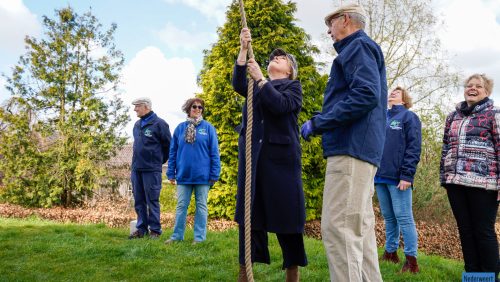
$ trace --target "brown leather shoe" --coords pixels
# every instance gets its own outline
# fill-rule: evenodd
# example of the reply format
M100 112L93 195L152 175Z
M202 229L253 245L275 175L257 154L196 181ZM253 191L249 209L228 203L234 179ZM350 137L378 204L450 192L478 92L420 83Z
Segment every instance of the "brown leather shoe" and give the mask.
M138 230L136 230L136 231L129 235L128 239L137 239L142 238L144 237L144 233L143 233Z
M238 278L238 282L248 282L247 276L246 273L246 266L240 264L240 268Z
M296 266L292 266L286 269L286 282L298 282L299 280L299 273L298 266L294 265Z
M411 256L405 255L406 259L406 260L401 270L401 272L408 272L408 271L415 274L419 272L419 268L417 263L417 259L415 256Z
M391 262L397 264L401 261L400 260L397 254L397 251L390 253L386 251L384 251L384 253L382 257L381 258L382 261L386 261Z
M159 239L161 235L162 234L152 231L150 231L149 236L150 239Z

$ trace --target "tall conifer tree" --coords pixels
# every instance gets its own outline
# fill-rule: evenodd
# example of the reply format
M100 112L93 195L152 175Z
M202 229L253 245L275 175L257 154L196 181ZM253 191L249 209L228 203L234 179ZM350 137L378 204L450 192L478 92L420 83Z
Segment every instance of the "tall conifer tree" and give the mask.
M12 202L36 206L47 206L62 204L67 206L79 203L96 188L102 185L107 172L104 163L111 156L115 149L125 143L125 137L120 132L128 120L128 116L117 91L120 70L123 64L123 55L115 48L113 35L117 27L113 24L109 30L102 30L102 26L90 12L78 16L70 7L56 11L55 19L43 16L44 36L41 38L27 37L25 41L27 52L20 59L7 81L7 87L12 94L10 106L0 109L0 122L6 128L0 137L0 154L4 157L0 165L0 170L6 174L3 180L4 187L0 191L0 197Z

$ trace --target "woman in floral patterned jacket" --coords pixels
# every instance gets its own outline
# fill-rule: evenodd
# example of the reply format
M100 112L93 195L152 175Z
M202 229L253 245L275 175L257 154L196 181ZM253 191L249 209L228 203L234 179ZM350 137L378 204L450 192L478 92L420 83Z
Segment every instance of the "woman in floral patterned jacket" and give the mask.
M498 243L495 231L495 224L498 207L498 203L500 171L500 137L499 133L500 117L500 109L494 106L493 100L488 98L492 92L494 82L483 74L474 74L465 81L464 96L465 100L457 105L455 111L448 115L445 126L440 171L441 185L446 188L448 197L459 231L466 272L493 272L497 278L499 267L499 254Z

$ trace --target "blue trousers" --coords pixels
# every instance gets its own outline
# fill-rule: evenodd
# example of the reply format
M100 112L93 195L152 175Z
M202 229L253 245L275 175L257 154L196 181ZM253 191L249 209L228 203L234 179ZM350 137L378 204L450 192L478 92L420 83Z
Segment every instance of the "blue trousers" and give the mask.
M194 221L194 241L202 242L206 240L208 209L207 205L208 193L210 186L207 184L177 184L177 199L176 216L174 230L171 236L171 240L183 240L185 231L187 212L189 206L192 193L194 192L195 196L196 206Z
M135 210L137 214L137 229L144 234L147 234L150 230L159 234L162 233L160 221L160 208L159 199L161 190L162 172L132 171L131 175L131 179L135 204Z
M417 257L417 250L418 244L416 227L413 216L412 207L412 189L408 189L404 191L398 190L397 185L383 184L380 183L375 185L378 199L380 204L381 212L384 218L386 230L386 241L385 248L387 252L391 253L397 251L399 244L400 232L402 233L404 242L404 251L405 255L413 256Z

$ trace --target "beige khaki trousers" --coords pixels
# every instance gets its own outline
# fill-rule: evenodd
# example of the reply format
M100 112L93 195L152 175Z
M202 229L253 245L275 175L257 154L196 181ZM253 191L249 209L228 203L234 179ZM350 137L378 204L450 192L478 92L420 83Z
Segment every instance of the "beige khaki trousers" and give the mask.
M382 281L379 267L375 231L375 218L372 203L372 198L374 191L374 178L377 168L371 164L346 155L328 157L327 162L323 200L321 227L322 238L327 256L331 281L345 282L350 281L368 281L373 282Z

